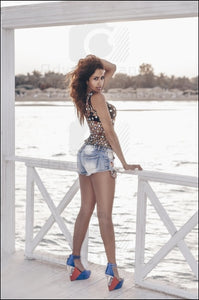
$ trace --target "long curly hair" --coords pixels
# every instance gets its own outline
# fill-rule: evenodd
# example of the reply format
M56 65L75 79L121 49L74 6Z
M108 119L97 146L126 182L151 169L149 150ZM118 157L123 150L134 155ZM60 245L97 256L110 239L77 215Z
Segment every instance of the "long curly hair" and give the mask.
M104 69L104 67L100 59L93 55L88 55L85 59L80 59L77 65L74 70L70 72L67 76L68 79L69 77L70 83L69 81L70 96L75 105L77 113L77 116L79 120L81 125L84 123L85 113L85 109L87 93L87 82L92 74L97 70L95 69Z

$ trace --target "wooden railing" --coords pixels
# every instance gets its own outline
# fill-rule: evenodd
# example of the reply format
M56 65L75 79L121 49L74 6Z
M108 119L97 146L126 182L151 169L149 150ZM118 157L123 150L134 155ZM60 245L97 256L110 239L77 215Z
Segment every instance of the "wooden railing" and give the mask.
M189 232L196 226L198 222L197 218L198 212L195 212L193 216L178 230L176 228L174 224L149 183L149 181L162 182L170 184L193 187L197 187L197 177L185 176L161 173L142 172L139 176L138 183L137 208L136 238L135 263L135 283L140 286L179 296L186 298L194 299L198 297L192 293L186 291L178 288L175 288L169 285L161 285L154 282L155 281L144 280L147 274L151 272L165 257L174 247L178 246L190 268L198 280L198 264L194 257L185 243L184 239ZM153 257L145 264L144 261L145 244L146 218L147 198L148 198L166 227L171 236L171 237Z
M197 177L172 174L160 172L146 171L125 171L118 168L117 172L135 175L139 176L138 177L137 210L136 233L135 264L135 283L140 286L147 288L190 299L194 299L198 297L194 294L179 288L175 288L168 285L161 284L151 281L145 280L145 278L170 251L176 246L178 246L189 266L191 270L198 280L198 264L184 241L185 236L197 225L197 211L178 231L150 185L149 182L159 182L197 188L198 184ZM40 159L17 156L6 160L13 160L26 163L27 171L26 202L26 227L25 256L30 259L35 258L44 259L33 253L37 246L54 223L56 221L60 229L72 250L72 236L60 215L71 201L79 189L79 181L77 177L68 191L57 207L55 205L41 179L36 168L41 168L72 171L77 173L76 163L44 159ZM152 257L148 263L144 263L146 225L146 216L147 198L150 200L160 218L163 222L171 236L170 240L164 244L160 250ZM36 184L51 212L51 215L35 237L33 239L34 201L34 185ZM81 254L83 262L87 263L88 247L88 232L83 244ZM50 261L57 261L50 259Z
M77 177L57 207L55 205L52 199L40 177L38 171L37 173L37 168L42 168L60 170L65 170L75 172L77 173L76 164L72 162L67 162L43 159L30 158L24 157L16 157L15 160L16 161L24 162L26 166L27 170L26 187L26 227L25 250L25 254L26 258L31 259L35 258L49 261L58 263L62 262L51 256L44 256L33 252L56 221L61 232L72 250L72 238L71 234L61 216L61 214L66 208L75 196L79 189L79 180L77 175ZM35 237L33 239L34 221L34 185L36 184L39 190L51 213L50 217L47 220ZM82 246L81 253L82 260L86 265L88 256L88 232Z

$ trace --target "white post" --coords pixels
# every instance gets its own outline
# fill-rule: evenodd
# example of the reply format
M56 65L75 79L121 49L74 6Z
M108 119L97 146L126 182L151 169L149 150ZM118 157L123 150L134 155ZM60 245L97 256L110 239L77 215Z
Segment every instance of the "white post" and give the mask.
M145 181L144 181L138 177L138 184L137 205L137 210L136 231L136 236L135 257L135 272L134 276L135 280L135 283L139 283L142 279L142 268L144 264L144 260L145 242L146 221L146 207L147 199L145 191Z
M2 29L2 58L1 62L2 68L2 112L1 116L2 120L2 130L1 134L2 138L2 183L1 220L2 224L1 229L1 241L2 253L12 254L15 250L15 162L11 160L7 161L6 162L5 158L10 156L14 157L15 153L15 82L14 59L14 29Z
M31 167L27 166L27 170L26 195L26 229L25 248L25 256L28 258L32 258L33 251L32 242L33 238L34 220L34 182L33 167Z

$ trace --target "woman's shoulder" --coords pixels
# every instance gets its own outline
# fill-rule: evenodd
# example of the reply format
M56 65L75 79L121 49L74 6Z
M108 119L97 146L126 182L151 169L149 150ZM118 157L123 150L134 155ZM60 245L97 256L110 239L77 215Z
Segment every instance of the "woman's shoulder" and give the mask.
M101 93L95 93L91 96L91 100L93 104L100 105L105 104L106 102L105 96Z
M103 93L93 93L91 97L92 97L93 100L102 100L100 101L105 100L105 97Z
M91 98L91 102L92 106L95 110L104 109L106 107L107 103L105 97L102 93L96 93L92 95Z

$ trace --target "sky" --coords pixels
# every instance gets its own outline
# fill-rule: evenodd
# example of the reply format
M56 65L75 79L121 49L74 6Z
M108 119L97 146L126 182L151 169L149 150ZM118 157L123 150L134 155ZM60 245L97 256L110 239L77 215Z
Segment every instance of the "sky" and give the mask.
M185 76L191 78L198 75L198 18L178 18L176 19L169 19L136 21L78 25L19 29L15 30L15 74L23 74L30 73L34 70L38 70L43 74L49 71L59 72L64 74L71 70L76 64L80 58L84 57L88 54L93 54L117 64L117 72L125 73L132 76L139 74L139 66L143 63L147 63L152 65L155 75L162 73L168 76L173 76L180 77ZM44 1L2 1L2 6L16 4L20 4L38 3Z

